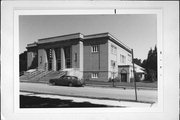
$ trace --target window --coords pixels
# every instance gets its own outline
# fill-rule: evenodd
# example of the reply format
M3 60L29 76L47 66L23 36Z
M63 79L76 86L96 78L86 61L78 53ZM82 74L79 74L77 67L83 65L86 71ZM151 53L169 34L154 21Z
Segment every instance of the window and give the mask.
M36 56L36 53L34 51L32 54L32 55L33 60Z
M40 64L42 64L42 56L40 56Z
M120 54L120 62L122 63L126 63L126 57L125 56Z
M117 52L117 47L116 47L113 45L111 45L111 52L112 54L116 54Z
M128 61L132 62L132 58L130 54L128 54Z
M49 57L52 58L52 49L49 49Z
M77 62L77 53L75 53L74 56L74 61Z
M111 52L113 55L113 46L111 44Z
M91 47L91 51L94 52L98 52L98 47L99 49L98 45L94 45Z
M113 60L111 60L111 66L113 69L116 65L116 62Z
M98 73L92 73L91 76L91 78L98 78Z

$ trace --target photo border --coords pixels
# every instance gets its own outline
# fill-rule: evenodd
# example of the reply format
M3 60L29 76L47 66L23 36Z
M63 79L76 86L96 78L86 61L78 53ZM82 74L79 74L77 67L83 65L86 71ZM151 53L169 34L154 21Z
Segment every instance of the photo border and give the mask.
M157 29L159 29L159 33L157 33L157 43L158 53L163 51L162 46L162 40L160 36L162 36L162 28L160 24L162 23L162 17L161 19L162 14L161 10L145 9L129 9L131 10L123 9L116 9L117 13L115 14L113 9L111 10L96 10L92 9L90 10L86 9L83 9L79 10L15 10L14 13L14 19L15 23L14 24L14 32L15 40L13 41L18 41L19 39L19 16L26 15L112 15L131 14L156 14L157 18ZM163 106L162 107L163 101L162 100L163 95L163 91L162 87L159 86L163 84L163 76L160 76L161 73L162 75L162 67L160 70L159 65L160 60L158 57L158 73L160 73L158 76L158 94L157 93L158 101L157 108L140 108L119 108L113 109L115 108L93 108L93 112L94 111L99 112L103 111L103 112L107 110L107 112L114 112L118 110L120 112L125 112L123 111L130 112L162 112ZM19 61L19 42L15 42L17 43L14 43L14 53L15 57L14 62L14 73L15 77L13 78L16 78L14 82L14 92L15 103L14 105L15 111L18 113L25 113L42 112L47 113L45 112L47 108L42 108L39 110L36 108L32 109L34 108L29 109L27 108L20 108L18 107L20 102L19 101L19 96L16 95L20 95L19 90L19 86L18 85L20 84L19 79L19 69L17 68ZM50 113L58 113L60 108L49 108L51 109ZM74 111L74 108L71 108L63 110L63 112L69 112L69 111L76 112L76 110ZM81 109L83 108L76 108L80 110L79 111L83 112L85 111ZM91 111L92 111L92 109L90 108L85 108L86 110ZM158 97L158 95L161 96L162 97ZM161 104L161 106L158 105ZM161 58L162 60L162 55Z
M44 114L44 118L48 116L51 118L52 114L56 116L53 118L62 117L56 113L67 114L63 116L69 117L67 115L71 114L73 115L77 114L86 115L97 115L98 118L97 111L100 115L104 114L107 117L106 113L111 113L111 115L117 114L116 116L121 113L126 114L132 114L137 113L136 116L138 117L140 113L143 114L149 114L148 116L154 114L156 117L156 114L162 115L168 109L163 105L165 105L164 100L165 99L164 94L165 94L164 89L164 85L167 85L167 83L164 79L164 72L166 68L165 62L166 63L165 57L166 50L163 49L167 47L167 41L164 42L165 35L164 30L164 12L169 6L167 5L168 3L162 5L163 2L159 2L159 6L152 4L148 4L149 2L146 3L136 2L136 8L133 6L132 8L132 3L126 2L108 2L111 6L107 6L107 2L99 2L96 6L90 2L85 2L86 3L90 3L86 6L91 8L88 9L83 6L84 2L74 5L70 6L66 4L64 8L60 5L57 11L70 11L88 10L88 11L99 10L101 11L100 14L103 14L102 10L103 11L110 11L110 14L114 14L114 9L116 9L118 14L124 10L129 11L133 10L137 12L137 13L143 10L148 11L156 11L157 16L158 20L157 38L158 58L158 101L158 108L161 109L152 110L152 108L148 109L140 108L127 108L123 109L119 108L110 108L104 109L98 108L96 112L93 107L93 110L90 108L73 108L71 112L71 108L65 109L67 108L60 108L61 110L53 111L46 110L44 111L43 109L39 110L35 109L35 110L32 109L26 110L24 108L22 112L18 107L17 109L17 103L19 106L19 99L17 97L17 90L19 90L19 85L16 84L19 83L19 52L17 52L19 48L19 41L19 37L17 31L18 26L17 25L18 21L17 16L23 14L19 11L26 11L32 13L38 7L37 11L47 11L43 6L41 10L40 6L32 4L29 4L36 7L21 7L25 4L28 6L27 3L22 2L18 2L18 4L14 4L13 6L11 2L6 2L6 6L12 8L9 12L14 15L13 20L14 25L10 24L15 27L13 27L13 33L10 29L10 38L13 42L11 44L13 51L13 56L11 50L5 56L4 51L6 51L8 46L2 41L2 70L4 70L5 65L9 64L3 64L7 59L7 55L12 55L9 61L11 62L13 59L13 72L10 69L10 73L15 73L13 76L9 76L10 80L8 80L9 83L14 80L13 85L9 85L13 87L13 92L11 90L7 92L13 94L13 102L14 100L13 107L6 109L12 114L17 117L18 116L23 118L38 112L39 114L45 113L49 114ZM2 37L3 41L5 37L7 40L7 27L4 27L8 22L3 21L1 22L6 24L2 24L3 32ZM7 91L8 84L6 86L4 81L2 81L2 98L5 94L3 93ZM8 77L4 76L9 74L6 72L2 72L2 79ZM100 6L99 3L104 3L106 6ZM179 84L177 80L178 85L171 89L177 89ZM45 8L51 11L55 11L50 9L52 8ZM5 105L1 103L4 110ZM38 114L31 118L36 118ZM5 11L10 8L4 8ZM116 3L124 3L120 5ZM5 115L8 115L7 110ZM43 5L47 7L47 4ZM58 5L52 4L50 4L56 6ZM12 23L12 20L8 21ZM175 95L173 98L177 98ZM5 102L3 98L2 102ZM180 30L176 28L177 31ZM173 5L176 2L172 3ZM147 8L143 8L147 6ZM98 10L97 5L99 8ZM1 111L4 112L5 114L5 111ZM177 96L177 91L176 94ZM128 117L123 117L126 118Z

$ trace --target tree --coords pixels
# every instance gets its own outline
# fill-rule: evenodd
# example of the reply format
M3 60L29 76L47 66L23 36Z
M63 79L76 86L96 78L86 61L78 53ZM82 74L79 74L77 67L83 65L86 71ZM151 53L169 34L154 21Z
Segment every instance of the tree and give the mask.
M25 51L19 55L19 64L20 74L22 71L26 71L27 69L27 51Z
M151 48L148 54L147 63L146 64L148 69L153 69L151 70L157 71L157 50L156 45L153 51Z
M155 45L154 50L152 50L152 48L149 50L147 60L144 60L143 63L143 68L144 66L147 72L146 80L150 81L154 82L152 81L157 81L157 48Z
M139 65L140 67L142 63L141 64L141 59L135 58L133 60L135 64Z
M144 69L145 68L148 66L146 66L147 62L147 59L143 60L143 61L141 65Z

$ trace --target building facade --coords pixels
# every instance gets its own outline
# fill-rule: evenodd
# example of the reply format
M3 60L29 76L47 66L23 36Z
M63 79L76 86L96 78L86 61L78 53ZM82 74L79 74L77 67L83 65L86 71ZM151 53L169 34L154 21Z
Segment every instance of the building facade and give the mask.
M105 81L109 81L110 78L119 78L121 82L130 82L133 77L132 62L132 56L131 49L125 45L109 33L104 33L89 35L84 35L80 33L71 34L67 35L53 37L49 38L39 39L38 42L33 43L27 45L27 68L30 69L32 65L36 66L38 70L53 71L59 71L68 69L74 72L79 77L88 80ZM32 64L36 62L38 64Z

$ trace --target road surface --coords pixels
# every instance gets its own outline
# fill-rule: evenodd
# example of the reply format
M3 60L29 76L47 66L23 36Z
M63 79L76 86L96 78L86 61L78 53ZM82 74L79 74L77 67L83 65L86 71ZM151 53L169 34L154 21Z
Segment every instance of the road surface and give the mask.
M133 89L126 89L126 90L115 88L110 88L92 87L86 87L88 86L82 87L75 87L57 86L53 86L48 84L32 83L28 83L22 82L24 83L20 83L20 91L38 93L49 94L65 96L80 97L101 99L120 100L127 100L131 101L135 100L135 93ZM145 102L149 102L154 103L152 102L157 102L157 91L155 90L137 90L138 100L139 101Z

